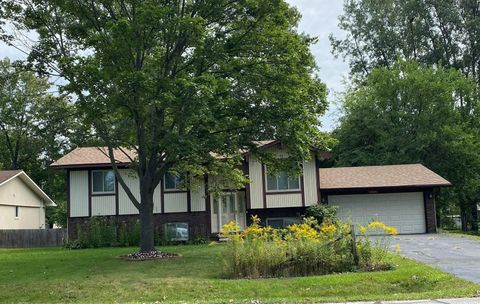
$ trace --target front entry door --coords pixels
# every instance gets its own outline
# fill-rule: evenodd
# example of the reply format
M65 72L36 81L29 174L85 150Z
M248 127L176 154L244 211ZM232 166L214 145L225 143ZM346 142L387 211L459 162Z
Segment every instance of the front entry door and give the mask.
M219 233L223 225L228 223L234 220L239 226L242 231L245 227L246 223L245 194L244 192L232 192L228 193L224 193L219 198L213 198L211 211L212 233Z

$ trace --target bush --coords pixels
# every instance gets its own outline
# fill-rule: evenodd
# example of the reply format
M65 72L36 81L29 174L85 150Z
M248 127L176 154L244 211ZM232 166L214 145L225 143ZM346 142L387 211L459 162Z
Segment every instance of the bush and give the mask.
M336 215L337 211L337 207L336 206L320 204L316 204L316 205L309 206L305 211L305 215L304 216L305 218L312 217L320 224L321 224L325 221L326 222L334 223L339 220L338 219Z
M389 264L383 258L379 258L380 251L370 242L362 240L354 243L350 226L339 221L325 221L321 224L314 218L304 218L303 223L292 225L284 229L276 229L269 227L261 227L259 218L254 216L252 220L252 224L243 231L239 233L239 226L234 222L224 225L220 236L227 241L226 247L223 253L224 267L224 274L231 278L250 278L300 276L317 275L358 270L367 271L390 268Z
M97 217L93 217L85 223L77 226L77 238L68 241L64 246L71 249L123 246L139 246L140 242L140 225L138 220L133 223L122 222L118 223L113 219Z

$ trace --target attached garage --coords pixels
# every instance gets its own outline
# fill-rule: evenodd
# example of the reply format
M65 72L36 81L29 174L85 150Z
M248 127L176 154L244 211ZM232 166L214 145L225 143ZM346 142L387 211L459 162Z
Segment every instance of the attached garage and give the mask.
M423 196L423 192L408 192L404 193L365 194L341 195L335 195L329 196L329 204L338 206L338 215L344 221L350 221L356 225L365 225L372 221L378 220L390 226L396 227L401 234L425 233L426 229L425 212Z
M449 182L429 169L420 164L405 165L377 166L334 168L320 169L320 186L322 202L331 205L338 206L338 215L342 220L351 222L355 225L365 225L372 221L379 220L390 226L396 227L400 234L429 233L436 232L436 220L434 192L437 187L450 186Z

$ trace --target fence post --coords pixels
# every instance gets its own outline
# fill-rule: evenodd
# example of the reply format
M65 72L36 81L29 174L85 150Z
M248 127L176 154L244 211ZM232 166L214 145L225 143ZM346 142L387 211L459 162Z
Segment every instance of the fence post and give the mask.
M356 239L355 228L353 224L350 226L351 230L350 232L351 236L351 248L353 259L354 265L358 267L359 265L359 258L356 243Z

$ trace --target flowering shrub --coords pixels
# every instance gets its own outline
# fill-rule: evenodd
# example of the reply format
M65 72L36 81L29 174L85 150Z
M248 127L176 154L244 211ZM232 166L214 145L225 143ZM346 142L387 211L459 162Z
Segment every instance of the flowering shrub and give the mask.
M376 250L370 241L358 240L354 245L350 225L342 223L337 220L333 222L328 220L319 224L317 220L312 217L304 218L302 223L294 224L282 229L261 226L259 217L253 216L251 225L241 231L238 225L234 221L224 225L219 237L227 242L225 251L223 253L225 275L229 277L242 278L297 276L317 275L347 271L385 269L387 264L384 260L374 261L378 256L372 252ZM383 225L385 231L390 234L394 228ZM353 258L358 252L358 258Z

